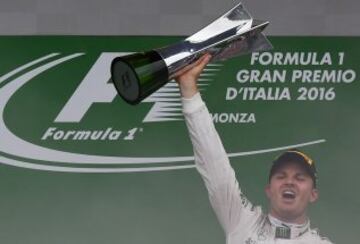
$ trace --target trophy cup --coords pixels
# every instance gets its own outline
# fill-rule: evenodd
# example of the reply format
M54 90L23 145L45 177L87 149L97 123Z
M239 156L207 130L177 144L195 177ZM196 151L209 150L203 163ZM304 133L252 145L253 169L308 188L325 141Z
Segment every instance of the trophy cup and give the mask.
M270 50L272 46L265 36L261 33L270 22L264 21L254 20L240 2L225 14L204 28L184 40L174 44L164 47L144 52L141 52L115 58L112 62L111 67L111 74L112 80L120 96L127 102L134 105L137 104L164 85L170 80L174 78L174 74L178 71L199 59L205 53L210 53L213 61L225 60L237 56L257 51Z

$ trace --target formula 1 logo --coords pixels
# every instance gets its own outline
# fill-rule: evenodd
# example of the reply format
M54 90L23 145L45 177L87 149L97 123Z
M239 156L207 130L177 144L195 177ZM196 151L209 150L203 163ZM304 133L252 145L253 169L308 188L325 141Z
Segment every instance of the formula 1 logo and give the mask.
M129 116L125 113L122 114L121 122L125 121L124 129L117 128L115 123L98 128L96 123L87 118L100 117L96 115L89 116L97 105L111 105L117 97L116 91L110 81L110 63L114 57L126 54L127 53L101 53L72 94L58 95L67 100L55 114L51 104L49 109L40 102L31 106L27 102L23 103L29 107L37 106L47 108L30 117L31 121L21 119L21 114L14 115L20 103L10 101L16 100L17 94L24 90L33 83L40 83L37 79L42 77L41 81L56 84L63 82L60 78L56 78L56 82L46 79L47 75L55 69L61 69L66 65L72 64L86 57L86 53L75 53L68 55L63 55L59 53L51 53L22 65L0 76L0 163L30 169L65 172L93 173L134 172L169 170L193 168L193 156L170 156L163 152L145 151L147 145L157 141L151 135L147 135L152 140L145 140L141 146L135 138L145 130L141 126L147 126L147 130L154 134L156 125L165 124L163 130L167 130L167 123L174 123L182 119L181 102L179 91L174 81L170 82L145 100L139 107L139 112L145 115L135 126L131 124L138 119L138 114ZM230 157L262 153L324 142L324 139L292 145L258 150L247 152L238 152L229 154ZM207 66L199 81L201 89L205 89L221 67L218 63ZM20 124L20 129L13 128L7 114ZM40 94L41 99L50 100L45 92ZM35 136L27 135L33 130L41 131ZM102 152L94 153L99 147L103 147ZM81 128L82 123L87 123L87 129ZM122 151L123 157L114 152ZM52 117L45 115L48 110ZM106 148L111 148L112 152L107 152ZM101 110L109 114L113 112ZM113 118L114 122L120 115ZM101 123L106 124L106 118ZM33 101L31 98L25 101ZM151 156L145 156L148 152ZM139 152L143 154L134 155ZM62 71L62 76L66 77Z
M110 76L109 69L111 62L115 57L128 54L129 53L102 53L66 104L56 118L54 122L80 122L93 103L111 103L117 95L116 91L111 83L109 83ZM144 123L153 122L180 120L182 115L181 112L181 104L179 91L174 81L172 81L143 101L143 103L152 103L154 104L143 120ZM201 78L200 83L211 81L211 78ZM204 75L211 75L208 68Z

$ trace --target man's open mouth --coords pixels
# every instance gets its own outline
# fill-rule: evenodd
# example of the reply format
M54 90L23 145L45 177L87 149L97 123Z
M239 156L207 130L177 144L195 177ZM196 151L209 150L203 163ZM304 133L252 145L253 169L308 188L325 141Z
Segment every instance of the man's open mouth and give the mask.
M296 196L295 192L291 190L286 190L282 192L282 197L286 199L294 199Z

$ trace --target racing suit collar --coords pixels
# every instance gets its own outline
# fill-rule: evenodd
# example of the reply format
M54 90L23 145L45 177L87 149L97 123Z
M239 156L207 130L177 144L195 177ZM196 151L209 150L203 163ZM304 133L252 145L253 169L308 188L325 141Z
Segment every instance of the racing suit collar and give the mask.
M298 237L302 235L307 232L310 228L310 221L308 220L303 224L296 224L284 222L268 214L268 218L270 222L276 238L287 239L293 239Z

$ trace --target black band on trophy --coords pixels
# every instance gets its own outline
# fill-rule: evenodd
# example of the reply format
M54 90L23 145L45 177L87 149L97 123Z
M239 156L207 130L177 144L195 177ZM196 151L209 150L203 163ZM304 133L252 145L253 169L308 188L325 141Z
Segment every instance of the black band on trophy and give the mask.
M130 55L115 58L112 62L111 67L111 74L113 82L118 92L123 99L130 104L134 105L137 104L162 86L168 82L168 69L162 57L155 51L150 51L143 53L137 53Z

